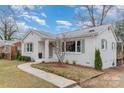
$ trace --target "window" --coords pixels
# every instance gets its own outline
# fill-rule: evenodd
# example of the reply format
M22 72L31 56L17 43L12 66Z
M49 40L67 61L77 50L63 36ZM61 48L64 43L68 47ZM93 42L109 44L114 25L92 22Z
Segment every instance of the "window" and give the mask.
M33 52L33 44L31 43L27 43L26 46L26 52Z
M115 48L115 44L116 43L112 42L112 50L116 49Z
M75 52L75 41L68 41L70 42L66 42L66 51L69 52Z
M77 40L77 52L80 52L81 51L80 47L81 49L80 45L81 45L79 40L78 42Z
M101 49L107 49L107 40L103 39L101 41Z
M64 42L62 42L62 52L66 51L65 50L64 46L65 46Z
M84 39L82 40L76 41L72 41L62 42L62 52L66 51L67 52L80 52L84 53L85 51L85 40Z
M4 52L7 53L9 53L9 46L7 44L4 48Z

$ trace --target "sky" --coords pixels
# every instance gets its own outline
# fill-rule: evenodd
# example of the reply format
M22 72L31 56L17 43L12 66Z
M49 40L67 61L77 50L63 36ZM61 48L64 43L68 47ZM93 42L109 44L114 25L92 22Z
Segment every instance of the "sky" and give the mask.
M87 13L85 8L83 6L79 6L73 5L74 6L68 5L69 6L65 5L50 5L44 6L46 5L41 6L31 5L22 6L12 5L13 6L9 6L17 15L17 23L19 28L20 34L22 34L26 32L30 28L37 29L37 30L49 32L55 34L66 31L70 31L81 28L80 27L80 22L78 22L74 16L77 11L81 11L83 15ZM108 24L114 22L115 20L119 20L121 17L121 12L124 8L123 6L116 6L116 8L113 8L108 14L105 20L105 23ZM97 6L96 9L96 15L101 11L101 7L99 6ZM0 9L6 9L7 6L0 6ZM89 24L89 22L87 21L84 23Z

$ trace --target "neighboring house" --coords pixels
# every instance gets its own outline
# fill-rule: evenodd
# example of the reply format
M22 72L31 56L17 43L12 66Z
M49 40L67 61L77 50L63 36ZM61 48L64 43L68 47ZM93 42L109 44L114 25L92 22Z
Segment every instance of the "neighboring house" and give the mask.
M91 67L94 67L95 53L95 49L99 49L100 51L103 64L103 69L111 67L116 66L117 47L117 39L115 34L113 30L111 25L104 25L102 26L94 27L86 29L81 29L64 33L66 38L69 38L70 40L63 43L64 44L64 48L66 51L65 61L67 60L71 63L74 61L78 64ZM31 30L26 33L22 41L22 55L29 56L34 60L37 61L44 61L42 60L49 61L57 61L57 57L56 57L54 48L50 47L50 44L54 42L56 39L56 37L58 37L62 35L63 34L53 35L52 34L45 32L41 31Z
M11 60L13 56L14 57L16 55L17 51L21 51L21 41L17 40L12 41L2 40L0 42L0 54L1 54L3 58Z

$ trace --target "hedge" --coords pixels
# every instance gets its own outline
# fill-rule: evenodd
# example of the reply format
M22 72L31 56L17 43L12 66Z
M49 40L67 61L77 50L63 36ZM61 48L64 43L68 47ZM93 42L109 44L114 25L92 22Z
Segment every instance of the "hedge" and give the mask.
M18 60L23 61L27 61L27 62L31 61L31 57L27 56L19 56Z

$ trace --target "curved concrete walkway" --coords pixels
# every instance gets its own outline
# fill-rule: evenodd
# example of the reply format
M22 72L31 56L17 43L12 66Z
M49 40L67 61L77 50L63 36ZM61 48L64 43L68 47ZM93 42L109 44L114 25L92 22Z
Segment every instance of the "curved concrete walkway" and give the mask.
M45 71L34 68L31 67L31 64L37 64L40 62L29 62L31 63L27 63L19 65L18 64L18 68L23 71L31 74L37 77L45 80L53 84L58 87L63 88L68 87L79 88L81 87L77 85L77 81L76 83L75 81L71 80L65 78L52 73L45 72Z

